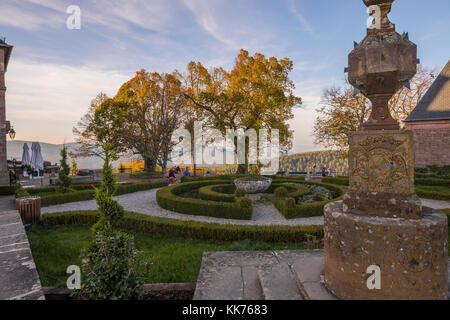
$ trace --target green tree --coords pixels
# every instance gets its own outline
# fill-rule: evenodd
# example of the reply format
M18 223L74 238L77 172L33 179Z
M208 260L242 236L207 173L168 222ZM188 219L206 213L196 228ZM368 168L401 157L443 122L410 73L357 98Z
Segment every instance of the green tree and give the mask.
M123 142L123 135L120 134L120 130L124 123L124 115L127 106L121 103L115 101L103 93L99 93L92 101L87 113L81 119L73 130L77 145L75 155L82 157L99 157L103 159L105 156L104 154L105 146L108 145L114 150L117 157L127 151Z
M78 166L74 157L73 159L72 157L71 170L70 174L73 176L77 175L78 170Z
M287 58L279 59L274 57L268 58L261 54L257 53L252 56L245 50L241 50L236 58L233 69L228 72L222 68L215 68L209 71L198 62L189 62L187 74L187 94L192 108L200 109L204 116L206 126L218 129L224 133L228 129L241 129L245 131L249 129L278 129L280 133L280 146L282 150L290 149L292 141L292 132L289 128L288 120L293 118L292 109L296 106L300 106L302 102L301 98L294 95L295 86L289 75L293 68L293 62ZM239 168L242 172L248 172L249 142L246 138L245 155L245 164Z
M61 187L61 191L66 192L68 192L72 183L72 179L69 176L70 172L70 168L67 162L67 149L65 145L60 152L61 157L60 164L60 168L58 172L58 183Z
M141 253L136 249L133 236L117 230L118 225L123 217L124 209L112 196L115 191L115 179L110 162L115 156L111 146L106 145L104 150L105 160L103 168L102 186L96 190L95 199L98 205L100 214L99 220L92 228L94 238L87 248L83 249L81 253L84 281L79 294L84 298L92 300L138 299L143 297L143 285L148 266L143 262Z
M172 139L172 133L183 124L185 113L186 100L181 75L177 72L160 74L156 72L150 73L142 70L137 72L135 77L125 83L119 90L113 101L126 104L126 110L120 131L123 138L122 143L130 150L143 157L146 171L155 171L158 164L165 170L174 146Z

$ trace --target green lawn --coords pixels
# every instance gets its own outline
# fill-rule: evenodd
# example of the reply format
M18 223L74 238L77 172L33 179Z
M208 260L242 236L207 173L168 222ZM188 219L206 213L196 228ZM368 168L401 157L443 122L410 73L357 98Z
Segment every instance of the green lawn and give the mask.
M428 191L441 193L450 195L450 188L443 186L424 186L420 185L415 187L416 190Z
M272 244L261 242L252 242L248 241L232 242L205 241L161 236L154 234L136 233L135 237L137 248L142 250L146 261L153 263L147 283L196 282L201 263L203 252L210 251L232 251L265 250L306 249L304 243L292 244ZM65 286L67 276L65 272L68 265L80 265L79 255L81 248L91 240L91 232L88 227L74 226L54 228L34 227L28 234L33 255L40 277L43 286Z
M306 249L304 243L274 244L259 242L242 241L238 242L227 242L196 240L163 236L153 234L135 233L136 246L143 252L146 261L153 263L147 282L152 283L187 282L196 282L201 263L203 252L210 251L232 251ZM43 286L65 286L67 276L65 272L68 265L80 265L79 253L82 247L88 244L91 238L91 232L89 228L80 226L54 227L47 228L34 226L28 235L33 255ZM450 209L440 210L444 212L450 217Z

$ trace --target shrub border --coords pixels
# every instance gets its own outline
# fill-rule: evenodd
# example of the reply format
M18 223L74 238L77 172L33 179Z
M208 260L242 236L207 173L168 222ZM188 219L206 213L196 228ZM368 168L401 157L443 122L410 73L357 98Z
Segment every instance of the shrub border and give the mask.
M287 206L287 200L291 198L289 197L283 199L275 198L274 197L273 202L275 206L286 219L302 218L309 217L318 216L322 216L324 207L328 203L342 200L346 192L346 188L336 185L322 183L318 183L306 181L305 180L304 184L314 185L323 187L335 192L338 193L338 197L330 200L312 203L304 204L297 204L293 207Z
M310 225L308 226L255 226L223 224L189 221L184 221L166 218L154 217L131 212L126 212L119 224L119 228L130 231L146 233L154 233L166 236L184 237L190 239L206 240L229 241L239 241L248 239L257 241L286 243L293 242L302 242L306 241L309 234L323 239L323 226ZM76 211L74 212L68 212L48 214L43 215L41 222L44 226L79 225L91 226L96 222L99 216L98 211Z
M89 190L82 190L73 192L63 193L59 193L41 196L41 206L44 207L48 206L68 203L82 201L86 201L94 199L95 191L91 185ZM163 181L144 182L140 183L124 184L118 184L116 191L114 195L117 196L125 194L154 189L155 188L159 188L167 186L167 182L163 180ZM40 195L35 192L29 192L34 189L25 189L32 195ZM42 188L39 190L47 189L51 189L49 188Z
M415 191L418 196L422 198L429 199L437 200L450 201L450 194L443 193L431 191L427 191L421 190L416 189Z
M216 180L207 180L203 181L189 182L163 188L157 191L156 196L157 203L160 207L174 212L191 215L203 216L229 219L250 220L252 216L252 207L241 205L239 200L233 203L225 202L220 202L198 199L183 198L179 196L180 194L206 186L213 185L227 184L230 181Z
M415 186L441 186L450 188L450 180L440 179L434 179L426 178L428 179L423 179L415 178ZM441 200L445 200L450 201L450 195L448 194L433 191L429 191L419 190L416 188L415 192L419 197L427 199ZM332 184L345 186L349 186L349 179L345 177L326 177L322 179L322 182Z
M227 202L232 203L236 201L236 198L234 194L229 194L221 193L217 191L214 190L214 188L232 186L232 184L228 183L229 184L210 185L199 188L199 195L200 199L205 200L215 201L222 202Z

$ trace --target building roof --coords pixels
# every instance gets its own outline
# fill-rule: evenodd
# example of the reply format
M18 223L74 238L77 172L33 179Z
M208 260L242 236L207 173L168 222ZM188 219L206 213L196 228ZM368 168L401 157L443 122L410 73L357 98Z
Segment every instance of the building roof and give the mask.
M407 122L430 121L443 120L450 120L450 59L449 61L424 96L419 102L416 107L404 121Z
M5 70L6 72L7 68L11 54L13 47L14 46L9 45L6 43L6 39L2 38L0 38L0 48L6 48L5 61L4 59L5 66Z

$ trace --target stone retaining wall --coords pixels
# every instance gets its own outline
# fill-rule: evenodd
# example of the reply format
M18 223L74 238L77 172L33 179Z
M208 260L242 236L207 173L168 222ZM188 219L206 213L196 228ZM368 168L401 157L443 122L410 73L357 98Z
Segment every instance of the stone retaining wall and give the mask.
M22 221L18 211L10 211L0 212L0 300L44 300L45 298L30 248L27 236L24 229Z

